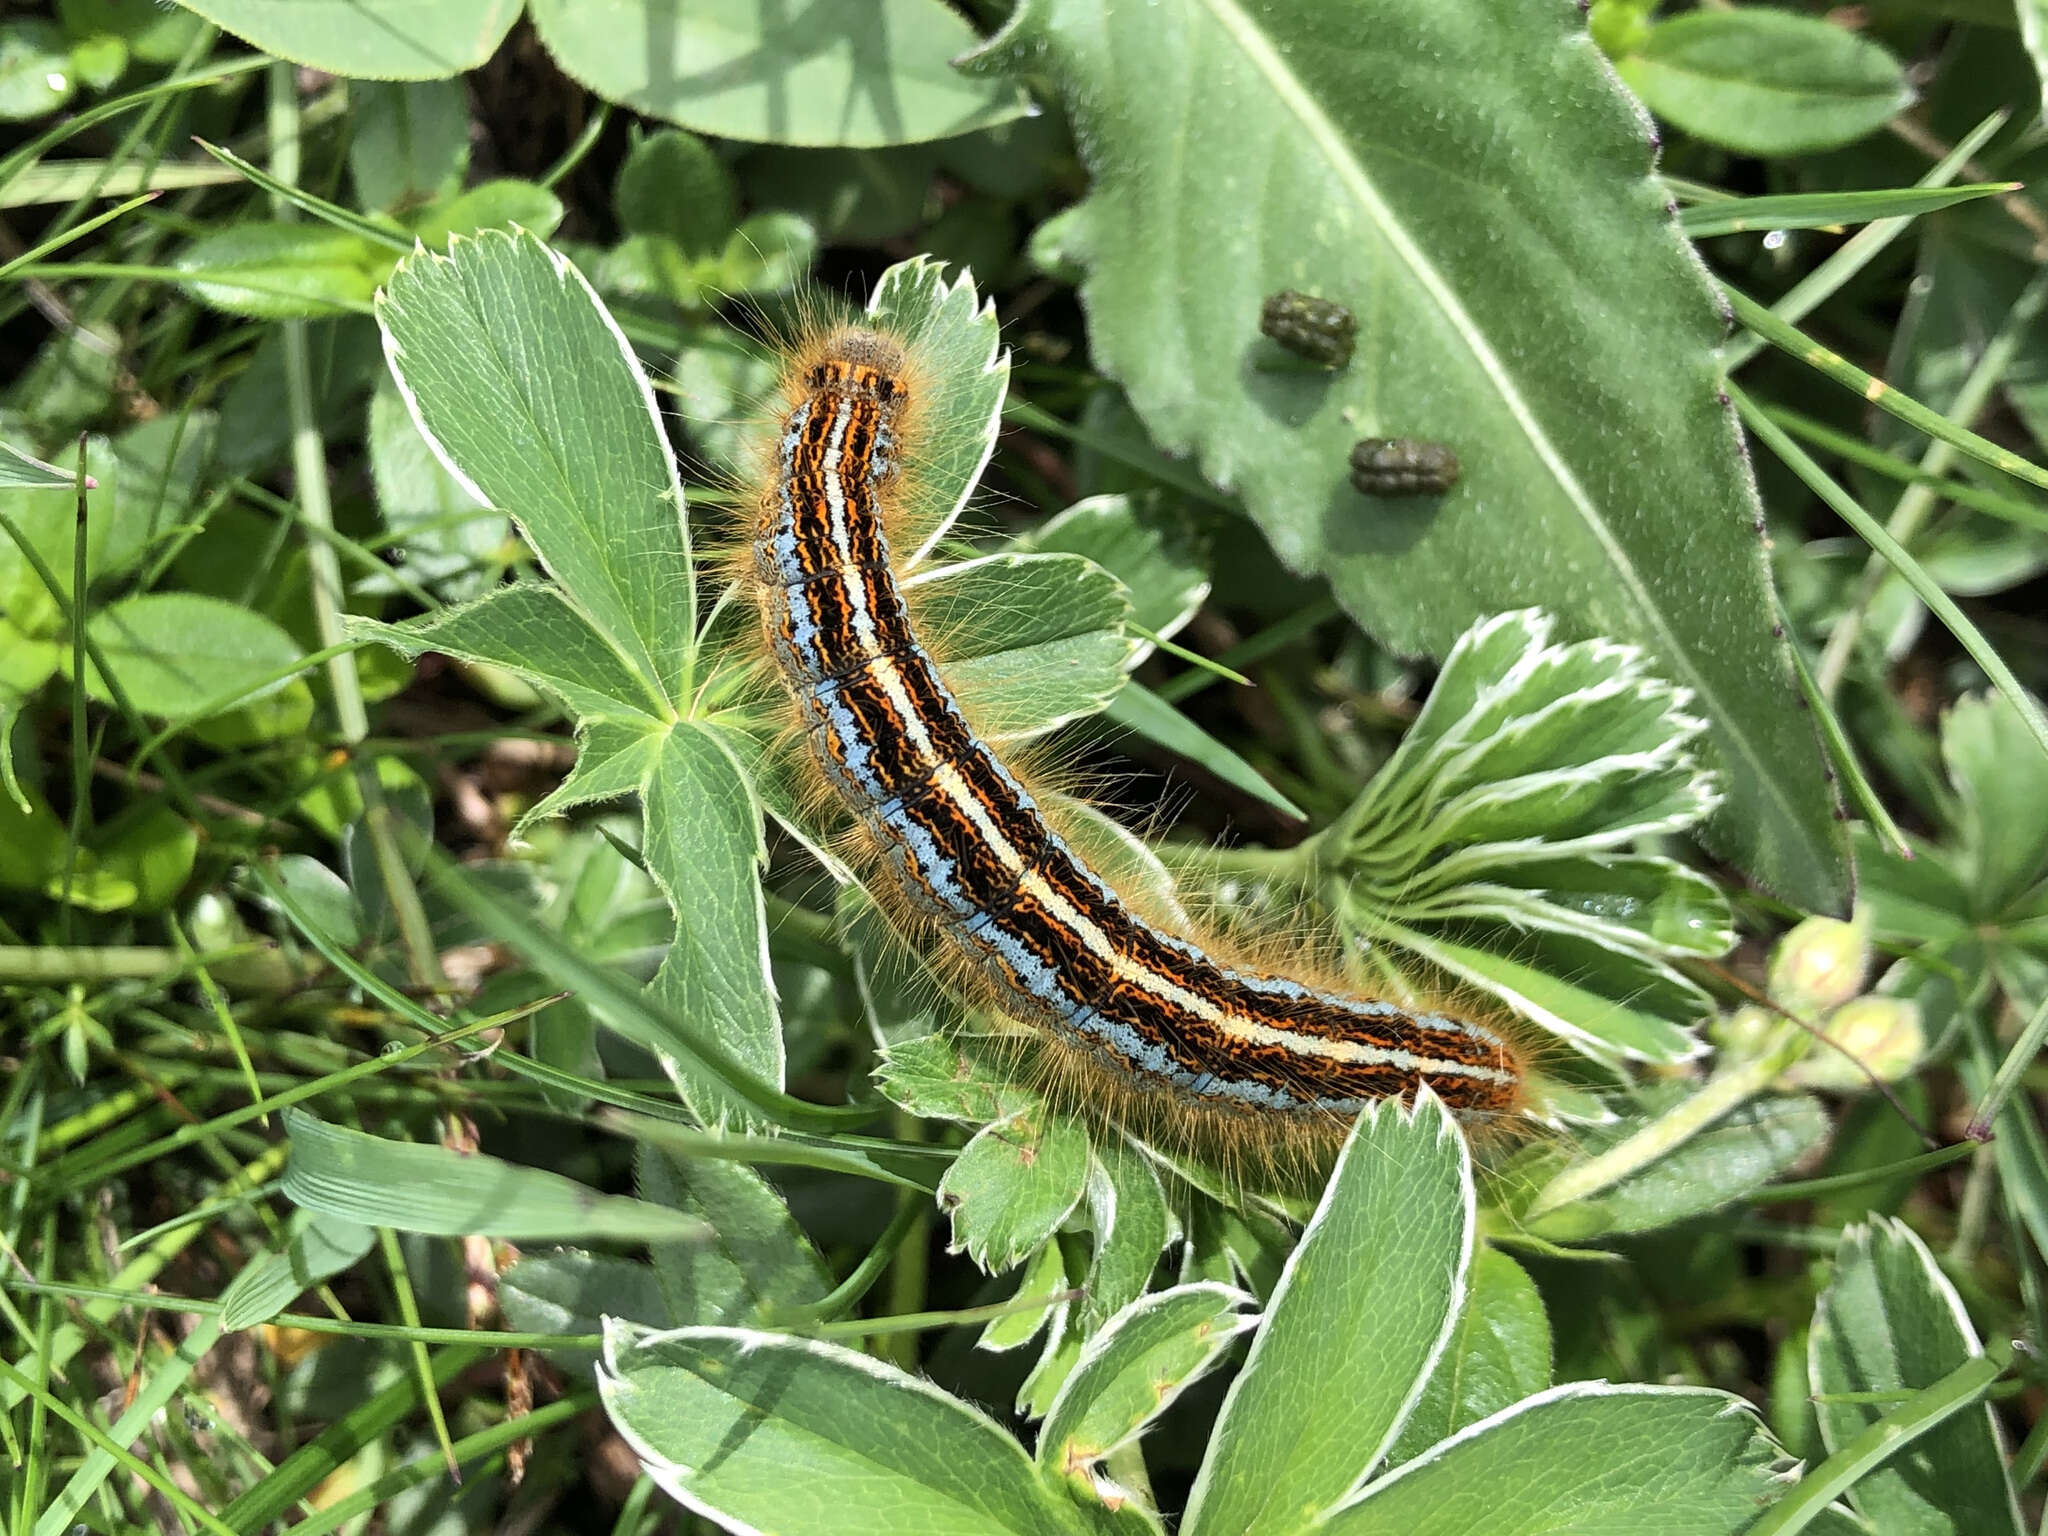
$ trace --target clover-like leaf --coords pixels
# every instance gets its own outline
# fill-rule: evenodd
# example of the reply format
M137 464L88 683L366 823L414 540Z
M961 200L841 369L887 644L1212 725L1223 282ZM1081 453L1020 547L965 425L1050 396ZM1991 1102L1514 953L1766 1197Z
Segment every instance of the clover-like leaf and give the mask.
M1710 1012L1710 999L1669 963L1677 957L1722 954L1735 940L1727 899L1709 878L1668 857L1632 851L1641 838L1695 828L1719 801L1714 778L1694 754L1705 723L1688 711L1689 693L1654 676L1644 651L1610 641L1555 643L1549 617L1527 609L1482 621L1457 641L1421 714L1363 794L1319 841L1343 885L1335 903L1347 927L1403 945L1461 981L1480 987L1594 1054L1678 1059L1697 1049L1681 1026Z
M964 1251L981 1268L994 1273L1015 1265L1049 1239L1081 1199L1089 1172L1089 1139L1085 1128L1069 1117L1041 1106L1013 1112L982 1127L947 1171L938 1191L939 1203L951 1214L953 1250Z

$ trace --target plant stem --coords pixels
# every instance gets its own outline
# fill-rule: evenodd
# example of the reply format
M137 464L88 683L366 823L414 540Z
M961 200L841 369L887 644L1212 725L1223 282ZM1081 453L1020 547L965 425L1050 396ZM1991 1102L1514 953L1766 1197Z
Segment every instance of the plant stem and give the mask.
M1802 1479L1788 1495L1773 1506L1749 1530L1749 1536L1790 1536L1806 1528L1837 1496L1902 1451L1905 1446L1978 1401L2003 1371L2003 1361L1981 1354L1915 1394L1894 1411L1878 1419Z
M1523 1216L1530 1223L1552 1211L1602 1191L1661 1158L1768 1087L1779 1074L1805 1054L1812 1041L1805 1034L1789 1032L1772 1048L1711 1078L1698 1093L1605 1152L1564 1169L1537 1196Z
M279 325L285 369L294 479L308 537L305 542L317 634L323 651L348 644L342 623L342 586L327 479L325 445L314 410L305 320L285 320ZM373 760L352 762L372 851L405 951L413 984L439 993L447 987L424 908L401 853ZM295 186L299 176L300 128L294 66L279 61L270 73L270 133L273 175L286 186ZM353 748L368 736L368 719L353 652L344 650L328 658L327 671L341 737ZM288 222L296 213L288 198L276 197L275 216Z

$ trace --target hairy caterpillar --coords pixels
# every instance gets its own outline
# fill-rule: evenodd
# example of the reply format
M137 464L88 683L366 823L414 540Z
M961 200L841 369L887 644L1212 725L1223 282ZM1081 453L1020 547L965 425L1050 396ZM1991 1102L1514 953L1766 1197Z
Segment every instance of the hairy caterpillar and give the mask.
M1525 1074L1513 1048L1490 1027L1363 998L1225 961L1144 917L1089 869L1014 774L976 734L915 631L892 565L887 527L917 435L917 373L903 344L872 329L843 324L799 352L783 378L786 413L768 465L751 548L751 570L770 652L799 713L814 759L886 869L900 912L935 933L943 950L1000 1011L1042 1032L1080 1063L1103 1071L1109 1096L1160 1095L1215 1118L1338 1122L1383 1099L1409 1099L1423 1083L1468 1118L1501 1115L1520 1106Z

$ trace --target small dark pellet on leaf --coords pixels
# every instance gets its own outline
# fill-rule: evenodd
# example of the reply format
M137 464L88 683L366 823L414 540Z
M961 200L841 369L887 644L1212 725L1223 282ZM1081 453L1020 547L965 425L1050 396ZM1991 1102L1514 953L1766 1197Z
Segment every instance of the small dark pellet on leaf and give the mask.
M1332 369L1345 367L1353 356L1356 322L1353 313L1340 303L1285 289L1266 298L1261 311L1260 332L1289 351Z
M1423 440L1403 438L1370 438L1359 441L1350 453L1350 479L1355 488L1363 494L1382 497L1412 496L1447 492L1458 482L1460 463L1454 451L1444 444Z

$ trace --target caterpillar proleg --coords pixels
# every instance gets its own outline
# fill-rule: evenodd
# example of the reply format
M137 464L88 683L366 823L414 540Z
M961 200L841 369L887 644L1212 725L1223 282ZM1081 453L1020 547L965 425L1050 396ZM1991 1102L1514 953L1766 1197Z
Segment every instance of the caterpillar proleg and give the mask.
M1342 1121L1381 1099L1411 1099L1422 1085L1469 1118L1502 1115L1520 1104L1524 1073L1514 1048L1488 1025L1374 1000L1227 960L1149 920L1090 869L1012 770L975 732L915 629L893 566L888 527L918 432L918 373L904 343L870 328L843 324L802 351L784 377L785 414L767 469L750 558L769 649L800 716L813 758L873 849L897 898L890 904L921 924L995 1007L1137 1091L1165 1096L1208 1114Z

